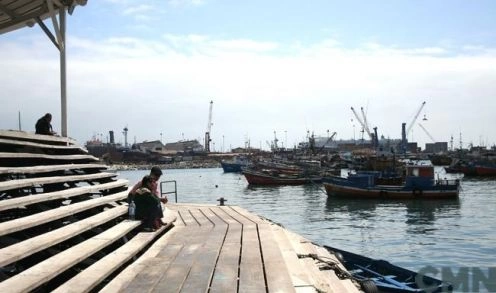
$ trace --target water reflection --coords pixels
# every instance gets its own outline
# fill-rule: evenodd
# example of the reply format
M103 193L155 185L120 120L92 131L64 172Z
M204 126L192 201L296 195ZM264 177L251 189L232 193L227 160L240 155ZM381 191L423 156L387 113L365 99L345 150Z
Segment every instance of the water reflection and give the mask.
M413 201L405 203L406 211L406 218L405 222L407 225L406 233L417 234L423 234L432 233L433 231L439 229L434 225L437 219L442 218L451 218L452 220L460 217L460 203L459 199L454 199L452 200L443 200L421 201Z
M384 221L394 222L403 221L406 225L406 232L415 234L428 232L433 229L433 226L438 218L448 218L455 219L460 217L460 209L461 207L459 199L441 200L428 200L424 201L416 200L406 200L390 201L369 199L365 200L355 199L346 199L331 197L327 197L325 211L329 214L345 213L349 219L355 220Z

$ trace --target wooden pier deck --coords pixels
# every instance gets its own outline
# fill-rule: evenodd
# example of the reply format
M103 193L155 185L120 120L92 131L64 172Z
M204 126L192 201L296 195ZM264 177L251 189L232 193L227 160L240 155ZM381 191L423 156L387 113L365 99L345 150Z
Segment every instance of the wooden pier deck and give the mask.
M358 292L357 285L348 279L339 279L329 265L311 257L339 264L336 258L323 248L280 226L238 207L226 206L181 204L167 204L164 220L169 224L154 232L143 232L140 221L127 220L127 206L128 182L107 171L107 166L98 163L98 159L90 155L72 139L32 134L24 132L0 130L0 292L258 292Z
M169 210L177 213L177 218L172 229L157 241L158 249L151 248L151 255L146 255L121 273L103 288L102 292L359 292L356 285L349 280L340 280L332 270L321 270L322 265L314 259L300 256L314 254L339 264L337 259L326 250L304 238L287 230L280 226L257 216L239 207L233 206L191 205L169 205Z

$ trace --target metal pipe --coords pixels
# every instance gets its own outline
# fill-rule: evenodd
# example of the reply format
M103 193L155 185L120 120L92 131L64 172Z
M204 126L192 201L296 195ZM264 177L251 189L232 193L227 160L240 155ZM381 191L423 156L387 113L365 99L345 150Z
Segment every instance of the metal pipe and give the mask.
M65 44L66 30L66 15L65 8L63 7L59 9L60 27L60 39L61 43L59 43L60 55L60 67L61 89L61 134L63 137L67 137L67 94L66 71L66 48Z

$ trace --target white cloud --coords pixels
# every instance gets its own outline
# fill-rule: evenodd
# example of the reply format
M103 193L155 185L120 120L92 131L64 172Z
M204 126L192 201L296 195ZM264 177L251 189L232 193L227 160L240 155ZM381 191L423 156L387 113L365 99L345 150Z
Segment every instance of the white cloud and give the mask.
M168 3L173 6L199 6L204 4L207 2L204 0L169 0Z
M142 5L131 6L124 9L123 14L126 15L134 15L138 14L140 15L143 13L148 12L154 9L153 6L144 4L140 4Z
M69 43L68 58L70 134L82 142L95 133L105 133L111 129L117 132L127 124L130 129L130 137L136 136L138 141L156 139L161 131L167 141L181 139L181 132L188 138L201 138L205 130L209 100L214 100L212 137L219 142L224 134L226 145L240 146L248 135L253 146L265 145L265 141L272 139L274 130L281 135L287 130L288 145L305 138L307 129L324 136L327 129L338 132L338 138L347 139L353 137L350 106L367 108L371 126L378 126L379 133L392 138L401 137L401 122L409 123L413 114L423 100L427 101L425 112L429 119L424 125L433 136L445 142L462 131L465 142L478 143L481 136L491 143L496 142L496 137L490 126L496 122L494 117L496 86L496 55L491 48L478 48L468 54L456 53L443 47L403 48L372 43L353 49L345 49L337 40L327 40L306 46L302 44L285 44L244 39L222 39L201 35L165 35L162 40L149 41L133 38L114 38L97 42L85 39L72 38ZM31 126L47 107L58 117L58 59L54 49L47 42L43 45L34 42L30 44L0 43L0 49L9 59L0 59L1 72L0 77L5 83L0 94L3 106L0 128L16 128L17 110L22 112L27 126ZM416 126L413 137L423 143L430 139ZM34 47L46 57L33 56ZM358 125L354 134L358 136Z

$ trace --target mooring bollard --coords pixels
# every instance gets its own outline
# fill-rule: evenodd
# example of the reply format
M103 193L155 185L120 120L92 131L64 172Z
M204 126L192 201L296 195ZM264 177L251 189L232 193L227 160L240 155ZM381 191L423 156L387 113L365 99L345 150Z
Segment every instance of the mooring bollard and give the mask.
M227 201L227 199L225 199L222 197L216 200L220 202L219 206L220 205L221 206L224 206L225 201Z

